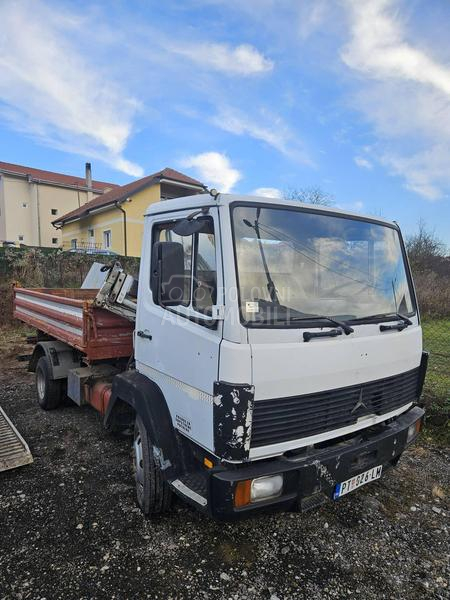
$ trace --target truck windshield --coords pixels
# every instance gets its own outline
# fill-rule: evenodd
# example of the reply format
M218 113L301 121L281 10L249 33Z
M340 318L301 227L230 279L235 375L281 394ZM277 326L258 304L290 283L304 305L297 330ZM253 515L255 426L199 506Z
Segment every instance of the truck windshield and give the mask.
M233 207L233 227L241 311L243 319L248 322L295 322L309 317L313 320L325 315L342 321L361 320L398 314L411 316L415 311L399 237L397 230L390 226L358 219L297 209L249 205L238 205Z

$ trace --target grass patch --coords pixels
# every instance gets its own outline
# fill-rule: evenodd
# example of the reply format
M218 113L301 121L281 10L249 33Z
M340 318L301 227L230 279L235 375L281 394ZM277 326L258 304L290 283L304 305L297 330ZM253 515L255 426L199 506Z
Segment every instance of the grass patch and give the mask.
M24 352L24 347L26 350L26 337L30 335L34 335L36 331L25 324L17 321L12 325L4 326L0 326L0 357L7 358L15 356ZM34 346L28 346L30 353Z
M424 349L430 353L428 369L424 387L423 397L427 408L430 434L441 442L450 442L450 425L449 421L450 409L450 318L441 318L439 319L424 319L422 323L424 345Z

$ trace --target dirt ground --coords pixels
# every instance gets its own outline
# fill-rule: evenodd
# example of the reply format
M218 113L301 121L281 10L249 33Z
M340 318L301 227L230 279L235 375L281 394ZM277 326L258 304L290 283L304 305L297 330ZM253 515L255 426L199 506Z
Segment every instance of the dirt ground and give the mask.
M22 350L3 331L0 343L0 403L28 442L34 457L34 464L0 474L0 599L66 599L212 598L323 599L333 598L396 599L450 598L449 539L449 450L421 444L407 451L396 469L391 471L381 480L310 513L271 513L233 524L215 523L178 502L170 515L153 521L144 519L136 507L130 464L130 441L106 434L94 410L69 404L48 414L38 407L34 397L33 375L26 372L26 363L18 363L13 356Z

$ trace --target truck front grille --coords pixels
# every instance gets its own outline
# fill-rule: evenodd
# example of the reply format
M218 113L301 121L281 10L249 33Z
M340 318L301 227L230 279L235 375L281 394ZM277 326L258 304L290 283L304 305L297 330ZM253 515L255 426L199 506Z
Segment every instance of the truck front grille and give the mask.
M415 369L390 377L362 384L305 395L284 398L260 400L254 403L251 441L251 447L259 447L293 440L334 430L354 424L361 417L368 414L383 415L417 400L419 380L419 367Z

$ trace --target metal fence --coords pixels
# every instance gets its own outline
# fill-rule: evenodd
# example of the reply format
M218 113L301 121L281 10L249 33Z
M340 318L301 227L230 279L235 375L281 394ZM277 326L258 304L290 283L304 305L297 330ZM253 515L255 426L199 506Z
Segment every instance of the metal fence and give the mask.
M429 352L429 361L427 375L425 383L424 394L425 398L430 402L435 402L434 406L439 413L447 416L450 412L450 317L436 319L424 318L422 322L423 334L423 348Z
M450 317L448 318L444 318L434 319L424 318L422 323L424 340L424 348L437 358L438 356L450 362Z
M73 250L77 249L94 251L95 250L100 250L104 249L103 244L89 241L79 241L75 240L73 241L64 241L62 245L63 250Z

